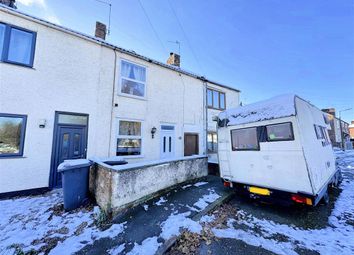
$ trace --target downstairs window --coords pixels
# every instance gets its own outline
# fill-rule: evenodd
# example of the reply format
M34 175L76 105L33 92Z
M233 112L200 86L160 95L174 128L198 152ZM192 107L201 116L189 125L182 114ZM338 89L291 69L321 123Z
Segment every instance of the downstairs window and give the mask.
M7 114L0 114L0 157L22 156L23 154L24 142L26 123L27 116L23 115Z
M131 121L119 120L119 128L117 141L117 145L116 156L132 156L141 155L142 149L141 122L133 121Z

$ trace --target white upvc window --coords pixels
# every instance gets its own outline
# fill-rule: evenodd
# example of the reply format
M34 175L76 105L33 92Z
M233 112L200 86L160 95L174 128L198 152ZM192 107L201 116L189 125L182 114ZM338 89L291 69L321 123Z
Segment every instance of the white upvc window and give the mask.
M135 97L145 98L146 96L146 67L124 60L121 60L120 71L120 84L119 93Z
M142 156L142 122L138 121L126 120L118 120L118 134L117 139L116 156Z

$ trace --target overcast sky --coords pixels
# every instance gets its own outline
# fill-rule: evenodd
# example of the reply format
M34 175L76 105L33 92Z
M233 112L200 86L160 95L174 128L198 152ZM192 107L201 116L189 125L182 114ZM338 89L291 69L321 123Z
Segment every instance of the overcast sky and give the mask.
M354 120L354 1L350 0L194 0L139 0L106 0L112 4L111 33L107 40L119 46L160 61L165 62L170 51L178 51L177 45L168 41L181 41L181 67L205 76L212 80L240 89L243 105L284 93L295 93L321 108L335 107L337 111L353 107L351 111L343 112L342 117L347 121ZM82 32L93 35L96 20L108 24L108 6L93 0L17 0L18 9L25 12Z

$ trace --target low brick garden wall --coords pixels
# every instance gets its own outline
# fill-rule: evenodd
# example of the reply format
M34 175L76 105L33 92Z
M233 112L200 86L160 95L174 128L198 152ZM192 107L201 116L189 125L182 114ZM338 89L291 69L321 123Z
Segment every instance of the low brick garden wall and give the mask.
M101 161L96 161L90 170L90 191L98 204L106 213L113 215L122 210L136 205L145 201L157 195L164 190L177 185L177 184L207 176L208 172L208 168L207 157L203 156L191 156L178 159L170 160L145 162L139 163L116 166L111 166Z

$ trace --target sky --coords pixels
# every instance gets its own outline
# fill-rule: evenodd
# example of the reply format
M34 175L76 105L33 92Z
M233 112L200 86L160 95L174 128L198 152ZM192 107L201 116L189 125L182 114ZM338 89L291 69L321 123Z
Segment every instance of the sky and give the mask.
M112 4L111 25L108 41L114 44L162 62L166 61L170 52L178 52L178 46L175 41L180 41L181 67L194 73L200 74L210 79L241 90L241 100L243 105L285 93L295 93L320 108L336 107L337 117L340 110L353 109L341 113L342 119L348 122L354 119L354 1L348 0L185 0L102 0ZM108 24L109 6L96 0L17 0L17 6L19 10L93 36L96 20Z

